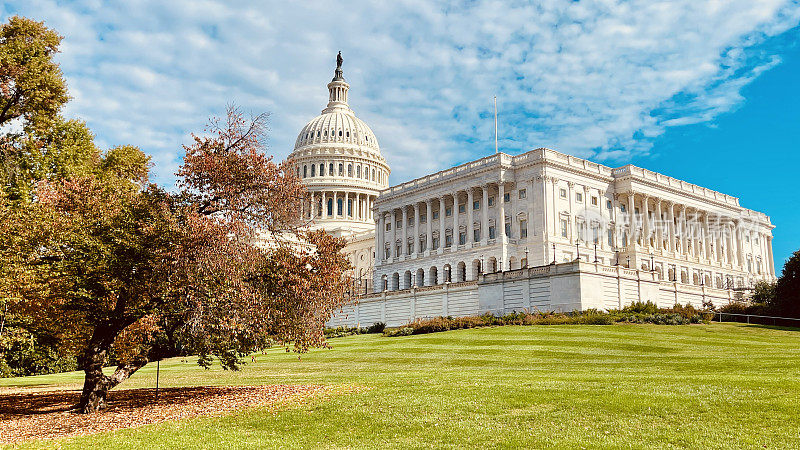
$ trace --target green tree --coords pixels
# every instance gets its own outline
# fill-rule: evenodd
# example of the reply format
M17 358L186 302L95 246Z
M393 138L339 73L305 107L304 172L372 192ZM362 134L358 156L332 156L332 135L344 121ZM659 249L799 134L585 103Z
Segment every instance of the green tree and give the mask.
M776 307L780 313L792 317L800 317L800 250L794 252L790 258L785 263L780 277L778 278L775 289L776 301Z
M58 50L62 38L54 31L47 28L44 23L18 16L12 16L7 23L0 26L0 127L15 119L22 119L24 126L34 128L44 127L55 117L62 106L68 99L66 85L59 67L53 59Z
M761 281L755 282L751 299L753 303L763 305L769 308L773 307L776 300L776 282Z

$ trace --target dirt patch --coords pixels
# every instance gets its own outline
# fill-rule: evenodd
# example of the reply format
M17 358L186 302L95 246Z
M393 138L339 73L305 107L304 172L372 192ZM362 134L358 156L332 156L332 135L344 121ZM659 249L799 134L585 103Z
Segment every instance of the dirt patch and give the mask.
M80 393L75 391L57 391L28 393L0 394L0 443L15 443L37 439L52 439L91 434L199 416L214 416L233 413L243 408L268 406L275 407L295 403L301 403L310 397L354 390L347 387L327 387L311 385L273 385L269 386L218 386L167 388L159 389L159 397L155 399L155 389L138 389L110 391L107 400L108 408L105 412L90 414L78 414L70 410L78 402Z

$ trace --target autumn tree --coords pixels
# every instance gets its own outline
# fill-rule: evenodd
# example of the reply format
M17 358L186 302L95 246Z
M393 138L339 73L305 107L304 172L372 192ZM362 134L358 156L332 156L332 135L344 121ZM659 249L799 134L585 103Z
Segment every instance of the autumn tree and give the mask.
M344 304L347 281L342 276L349 265L340 251L345 243L322 232L308 232L298 221L303 188L288 162L277 164L264 154L264 115L248 120L233 107L223 121L214 121L204 136L196 136L178 173L180 190L167 192L148 181L148 160L136 147L121 147L90 157L92 170L60 181L43 181L37 186L36 201L26 209L26 218L6 225L18 245L12 252L6 245L4 257L16 261L20 308L40 326L59 337L64 346L78 356L86 377L79 408L83 413L103 409L107 392L147 364L154 334L166 324L178 324L177 334L183 345L200 356L199 363L207 366L216 357L225 368L237 368L241 356L272 342L301 352L324 343L322 328L334 310ZM112 352L118 364L112 376L102 374Z

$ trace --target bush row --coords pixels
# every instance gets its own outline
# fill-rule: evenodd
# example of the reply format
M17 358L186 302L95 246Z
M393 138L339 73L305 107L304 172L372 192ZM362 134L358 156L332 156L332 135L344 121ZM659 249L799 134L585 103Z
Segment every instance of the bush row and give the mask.
M492 326L515 325L563 325L572 324L595 325L610 325L618 322L629 323L648 323L664 325L681 325L707 322L711 320L713 313L705 310L699 310L689 305L676 305L670 308L659 308L651 302L637 302L622 309L604 312L593 309L577 312L567 313L545 312L516 312L501 316L496 316L489 314L478 316L454 317L438 317L427 319L420 319L399 328L383 330L383 335L389 337L431 333L452 330Z
M363 334L375 334L384 332L385 324L381 322L377 322L368 327L341 327L325 328L323 331L325 338L328 339Z

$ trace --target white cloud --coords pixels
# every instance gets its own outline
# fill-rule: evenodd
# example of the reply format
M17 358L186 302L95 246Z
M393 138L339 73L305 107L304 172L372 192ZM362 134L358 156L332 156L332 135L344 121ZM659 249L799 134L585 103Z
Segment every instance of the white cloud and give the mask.
M394 183L493 152L492 95L499 96L501 148L513 152L544 146L582 156L621 162L633 153L648 152L652 140L668 127L709 121L742 103L741 88L780 61L779 56L762 49L763 42L798 25L800 8L796 2L780 0L674 1L612 1L470 2L397 1L393 2L267 2L260 4L184 0L127 2L113 7L92 1L64 4L49 0L24 0L5 4L5 16L15 12L44 21L65 36L60 59L74 98L66 113L87 120L102 146L133 143L153 155L159 182L169 185L190 132L201 132L208 116L220 113L231 100L250 111L272 111L271 153L283 158L291 151L298 130L324 107L336 50L343 50L345 75L351 85L351 107L372 126L393 169Z

